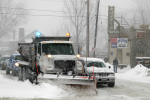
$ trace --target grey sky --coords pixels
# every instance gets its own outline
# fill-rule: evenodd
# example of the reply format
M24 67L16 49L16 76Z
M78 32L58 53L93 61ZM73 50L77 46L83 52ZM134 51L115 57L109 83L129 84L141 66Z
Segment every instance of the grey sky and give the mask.
M29 21L28 19L27 24L19 26L20 27L24 27L27 31L30 30L32 30L31 31L36 29L40 31L44 34L47 35L51 35L52 30L55 30L59 25L62 19L62 17L48 16L29 16ZM27 4L26 9L30 9L47 10L58 11L62 11L63 5L63 0L27 0L26 2ZM101 8L100 6L100 11L102 15L107 15L105 16L101 16L102 19L107 19L108 8L109 4L111 6L115 6L116 8L116 12L123 10L118 8L132 9L133 5L134 7L134 2L133 4L132 0L100 0ZM62 13L63 12L59 12L43 11L37 11L33 10L29 13L32 15L50 15L63 16ZM105 22L108 20L103 21Z

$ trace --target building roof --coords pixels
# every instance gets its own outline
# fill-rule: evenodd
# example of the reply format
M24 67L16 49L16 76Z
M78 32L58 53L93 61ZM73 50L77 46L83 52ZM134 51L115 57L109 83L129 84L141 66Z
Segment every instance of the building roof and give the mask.
M39 32L38 30L36 30L34 31L20 39L19 42L20 43L28 43L32 42L32 38L35 38L36 36L36 32ZM42 34L40 31L41 34L41 36L45 36L46 35Z

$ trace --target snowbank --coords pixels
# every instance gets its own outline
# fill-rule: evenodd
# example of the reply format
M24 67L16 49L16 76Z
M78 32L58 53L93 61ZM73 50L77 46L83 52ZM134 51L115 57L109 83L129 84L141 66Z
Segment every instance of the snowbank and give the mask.
M150 83L150 77L149 73L150 73L148 68L147 68L141 64L140 64L136 66L130 70L124 73L116 73L116 78L125 79L134 81L143 82Z
M55 99L63 97L67 95L66 91L63 90L57 86L56 85L54 86L50 84L46 83L42 83L38 85L32 84L28 81L28 80L24 82L20 82L20 81L18 82L17 80L13 80L5 78L3 75L0 75L0 97L10 97L25 98L48 98Z
M39 85L31 84L28 80L24 82L18 81L16 77L14 80L8 78L8 74L7 76L0 74L0 98L5 98L9 97L16 98L22 98L20 99L26 98L24 99L29 98L33 99L37 98L54 99L73 98L78 97L76 96L86 98L88 96L94 97L93 96L97 93L89 87L72 86L68 85L59 84L51 81L40 83Z
M147 68L141 64L140 64L136 66L132 69L125 73L127 75L133 75L141 77L145 77L149 76L148 68Z

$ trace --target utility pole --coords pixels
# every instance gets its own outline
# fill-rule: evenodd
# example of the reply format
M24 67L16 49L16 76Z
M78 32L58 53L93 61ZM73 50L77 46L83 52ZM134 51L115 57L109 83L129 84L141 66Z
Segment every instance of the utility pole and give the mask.
M14 28L13 35L13 40L15 40L15 38L16 32Z
M100 0L98 0L97 5L97 13L96 20L95 29L95 33L94 46L94 50L95 48L93 55L94 58L95 56L96 45L97 35L97 31L98 21L99 9Z
M118 33L118 38L120 38L120 24L115 18L114 20L118 25L119 35ZM118 60L118 48L116 48L116 57ZM122 61L122 57L121 60ZM123 62L121 62L121 63L122 63Z
M87 0L87 32L86 41L87 39L86 44L86 57L89 57L89 0Z
M77 0L76 1L76 44L77 42L76 47L77 52L79 55L79 51L78 38L79 38L78 33L78 14L77 9L78 11L77 4Z

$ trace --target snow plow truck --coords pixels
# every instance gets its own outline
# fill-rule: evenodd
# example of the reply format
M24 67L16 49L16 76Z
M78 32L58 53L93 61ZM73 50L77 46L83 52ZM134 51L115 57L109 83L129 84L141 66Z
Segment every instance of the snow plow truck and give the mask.
M38 83L38 80L46 80L44 79L50 80L57 81L61 83L68 84L87 85L94 85L94 77L92 77L85 75L84 70L86 70L82 67L83 68L79 68L77 67L78 59L80 56L79 54L75 55L74 50L72 44L74 43L73 42L68 40L72 37L70 37L70 33L67 33L66 36L58 36L46 37L42 37L41 38L40 33L38 33L31 43L18 43L18 52L20 53L24 60L18 62L14 64L19 67L18 80L24 81L28 79L29 79L30 82L34 83ZM82 74L78 74L78 70L82 70Z

